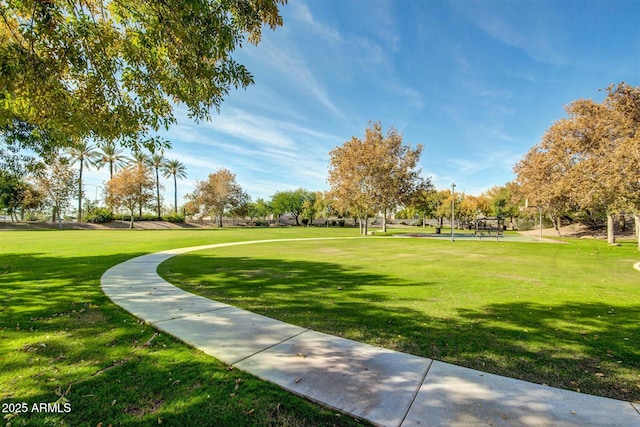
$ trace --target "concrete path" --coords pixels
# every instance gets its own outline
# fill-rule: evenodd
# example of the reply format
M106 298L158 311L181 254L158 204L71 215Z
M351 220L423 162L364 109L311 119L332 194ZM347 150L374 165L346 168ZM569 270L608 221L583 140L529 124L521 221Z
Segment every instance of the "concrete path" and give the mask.
M640 404L620 401L562 390L486 373L328 335L275 320L185 292L160 278L155 271L160 263L178 254L205 249L235 245L273 242L273 240L208 245L165 251L135 258L110 268L101 278L102 289L114 302L145 321L220 360L321 404L383 426L457 426L480 425L503 426L640 426Z

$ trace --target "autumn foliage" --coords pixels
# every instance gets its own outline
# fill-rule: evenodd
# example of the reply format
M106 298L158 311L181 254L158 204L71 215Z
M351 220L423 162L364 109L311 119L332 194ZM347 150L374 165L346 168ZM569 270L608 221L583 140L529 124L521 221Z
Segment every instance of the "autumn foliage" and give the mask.
M609 242L613 244L613 216L622 212L633 213L636 219L636 230L640 224L640 87L633 87L623 83L607 88L608 94L602 102L581 99L566 106L568 117L558 120L547 130L540 143L533 147L516 166L517 180L523 196L529 199L530 203L542 207L557 225L561 217L571 212L582 211L588 215L608 217Z
M128 210L130 214L130 228L133 228L134 222L134 213L136 209L147 205L153 200L155 184L146 166L142 165L133 165L122 170L114 175L106 184L106 201L107 205L113 208L124 208Z
M335 201L336 208L359 219L362 234L367 234L367 219L378 212L384 212L383 218L386 219L386 212L411 201L412 196L420 189L430 185L428 181L422 179L417 165L422 151L422 144L413 149L402 144L403 136L391 127L385 135L379 122L370 122L363 139L355 137L330 152L329 176L328 181L331 187L331 193ZM385 232L386 222L382 224Z

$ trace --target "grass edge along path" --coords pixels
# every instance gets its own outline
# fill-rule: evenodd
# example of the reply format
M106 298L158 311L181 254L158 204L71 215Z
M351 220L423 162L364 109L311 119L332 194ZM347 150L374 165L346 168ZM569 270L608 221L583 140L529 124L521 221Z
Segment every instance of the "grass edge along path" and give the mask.
M0 403L6 410L3 414L4 423L14 426L71 425L75 426L118 425L136 426L151 425L199 425L350 426L363 424L316 405L245 373L229 368L222 363L151 327L112 303L100 289L100 276L111 266L139 255L180 247L243 240L292 236L326 236L328 231L315 229L247 230L222 230L131 231L127 230L85 231L0 231L0 391ZM348 235L354 230L331 230L331 234Z
M222 254L212 250L178 256L161 265L159 271L167 280L188 291L303 327L368 343L489 372L572 390L624 400L638 401L640 395L640 356L636 344L640 339L640 300L633 290L637 280L632 261L638 257L632 247L608 247L602 242L574 241L572 245L460 242L453 246L446 242L403 243L423 250L398 249L394 252L375 253L373 239L350 241L347 247L341 247L340 241L317 243L315 248L300 248L314 243L263 246L263 250L229 249ZM513 268L494 268L477 261L491 259L491 252L499 249L494 260ZM429 267L429 276L426 280L415 270L421 263ZM518 288L519 298L502 300L500 294L509 294L514 287ZM487 293L491 295L474 305L469 298ZM449 260L435 248L443 248L446 255L458 254L458 260ZM461 294L447 295L454 285L463 290ZM412 269L399 274L408 261ZM409 298L403 289L419 296ZM418 252L422 261L415 262Z

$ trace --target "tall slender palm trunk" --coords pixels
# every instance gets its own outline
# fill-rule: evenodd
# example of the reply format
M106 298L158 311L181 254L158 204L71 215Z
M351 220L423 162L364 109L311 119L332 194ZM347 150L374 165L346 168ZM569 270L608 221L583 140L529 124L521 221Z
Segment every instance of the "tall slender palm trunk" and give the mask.
M177 178L175 173L173 174L174 180L174 211L177 215L178 210L177 207Z
M77 221L80 222L82 221L82 184L83 167L83 163L84 162L80 161L79 175L78 186L78 212Z
M157 206L157 219L160 220L162 219L161 214L160 194L159 189L159 170L156 166L155 170L156 178L156 186Z

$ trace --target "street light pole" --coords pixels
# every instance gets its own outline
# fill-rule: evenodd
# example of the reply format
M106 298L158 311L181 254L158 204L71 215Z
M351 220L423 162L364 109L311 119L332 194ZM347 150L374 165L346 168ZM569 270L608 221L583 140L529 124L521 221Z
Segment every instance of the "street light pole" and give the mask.
M455 241L454 236L454 223L455 203L455 187L456 187L455 183L452 183L452 192L451 197L452 195L451 210L451 241L453 242Z
M539 235L541 239L543 237L543 233L542 216L542 209L540 206L536 206L539 212Z
M524 209L531 208L537 208L539 213L539 237L542 238L543 236L542 214L542 207L540 206L530 206L528 202L528 198L526 199L525 200L525 205ZM534 223L535 225L535 221L534 219Z

